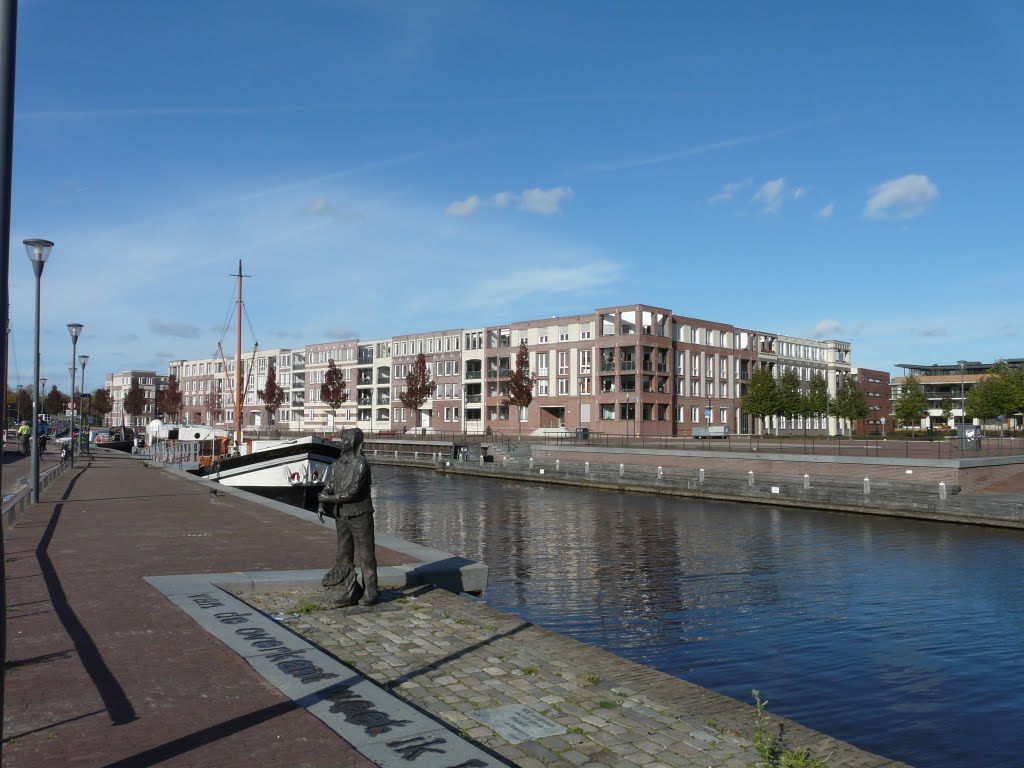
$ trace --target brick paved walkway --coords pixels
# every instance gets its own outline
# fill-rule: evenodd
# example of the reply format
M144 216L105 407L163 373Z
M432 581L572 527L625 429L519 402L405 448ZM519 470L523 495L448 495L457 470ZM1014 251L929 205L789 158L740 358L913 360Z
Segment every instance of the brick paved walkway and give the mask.
M630 766L704 768L743 768L757 763L752 741L755 730L753 707L544 629L470 599L432 588L387 592L385 603L368 612L357 609L323 609L290 621L290 629L318 644L351 667L521 768ZM473 712L517 704L529 707L564 726L566 733L513 744L473 718ZM813 755L827 756L831 768L897 768L903 764L873 755L786 721L786 746L810 748ZM239 595L263 612L291 614L297 604L318 602L316 592L289 591Z
M8 662L4 724L3 765L19 768L66 766L192 766L370 766L333 733L251 672L248 666L141 579L145 575L328 567L334 556L334 532L226 494L213 495L203 486L144 465L138 459L111 453L64 473L6 536ZM381 566L405 559L388 550L377 552Z

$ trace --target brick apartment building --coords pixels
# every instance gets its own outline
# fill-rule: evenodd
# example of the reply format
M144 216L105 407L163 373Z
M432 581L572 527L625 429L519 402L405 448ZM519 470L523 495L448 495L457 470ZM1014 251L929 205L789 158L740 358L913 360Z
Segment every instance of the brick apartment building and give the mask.
M825 376L832 397L850 372L851 346L845 341L821 341L758 331L674 314L670 309L640 304L597 309L594 313L471 328L449 329L370 340L343 340L313 343L302 348L259 351L243 355L243 428L257 431L270 425L256 392L264 387L269 365L276 366L278 383L289 395L271 421L280 428L306 431L358 426L367 431L498 432L507 434L572 431L579 427L616 435L689 436L696 425L726 425L734 435L773 430L825 433L825 417L759 424L739 406L754 369L764 366L777 377L792 369L806 388L815 374ZM178 379L184 398L182 419L233 429L234 359L172 360L169 373ZM531 372L537 377L532 404L521 410L503 404L521 340L528 345ZM408 372L421 352L437 390L416 414L409 413L400 401ZM329 405L320 401L320 387L332 359L347 383L347 401L332 415ZM835 435L841 427L833 417L827 427Z
M168 375L149 370L128 370L117 373L110 373L105 376L105 386L110 395L112 411L104 417L104 426L116 426L124 424L133 428L143 427L154 418L156 411L155 403L157 395L167 385ZM124 412L124 399L131 387L135 379L145 394L146 400L143 414L136 418Z
M891 389L890 374L884 371L862 368L854 368L851 372L859 389L864 393L869 414L865 419L855 422L854 431L859 434L881 434L887 431L892 431L894 426L890 396Z
M896 366L904 370L904 375L892 379L890 397L893 402L902 395L906 381L911 376L915 376L920 383L928 403L926 411L922 416L920 427L953 427L964 419L964 402L972 387L983 379L995 364L975 361L959 361L955 363L925 365L901 363ZM1024 423L1024 419L1017 414L1006 414L1005 427L1020 428ZM1024 367L1024 358L1015 358L1002 361L1014 368Z

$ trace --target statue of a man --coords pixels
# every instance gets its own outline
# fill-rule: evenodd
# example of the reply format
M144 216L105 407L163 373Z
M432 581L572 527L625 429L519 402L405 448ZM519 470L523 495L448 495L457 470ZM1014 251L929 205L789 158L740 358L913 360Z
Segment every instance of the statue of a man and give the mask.
M342 453L333 466L323 492L318 496L320 513L335 518L337 547L335 567L324 577L323 584L338 605L373 605L378 598L374 529L374 511L371 498L371 477L370 466L362 454L363 432L358 428L344 430L338 440ZM354 562L362 568L363 587L361 590L355 577Z

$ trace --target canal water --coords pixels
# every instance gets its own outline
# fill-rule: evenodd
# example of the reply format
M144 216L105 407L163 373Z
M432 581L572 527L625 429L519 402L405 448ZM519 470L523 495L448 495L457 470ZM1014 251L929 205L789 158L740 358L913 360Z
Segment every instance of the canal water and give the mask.
M374 470L377 529L489 564L487 602L496 608L749 703L751 690L759 688L771 711L871 751L923 768L1018 768L1024 765L1024 532L837 513L672 499L441 474L379 465Z

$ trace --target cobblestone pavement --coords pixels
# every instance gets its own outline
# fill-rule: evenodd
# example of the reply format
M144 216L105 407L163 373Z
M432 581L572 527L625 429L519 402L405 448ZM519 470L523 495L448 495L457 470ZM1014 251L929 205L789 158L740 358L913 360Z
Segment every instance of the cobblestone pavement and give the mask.
M372 608L320 609L320 592L281 592L238 595L267 614L287 617L290 628L396 695L448 725L453 730L521 768L556 766L614 766L738 768L755 765L755 708L494 610L478 601L432 588L385 592L384 602ZM772 722L785 722L785 746L809 748L811 754L826 759L830 768L897 768L904 765L860 750L778 717ZM472 717L473 712L515 704L527 706L566 728L566 733L513 744Z

